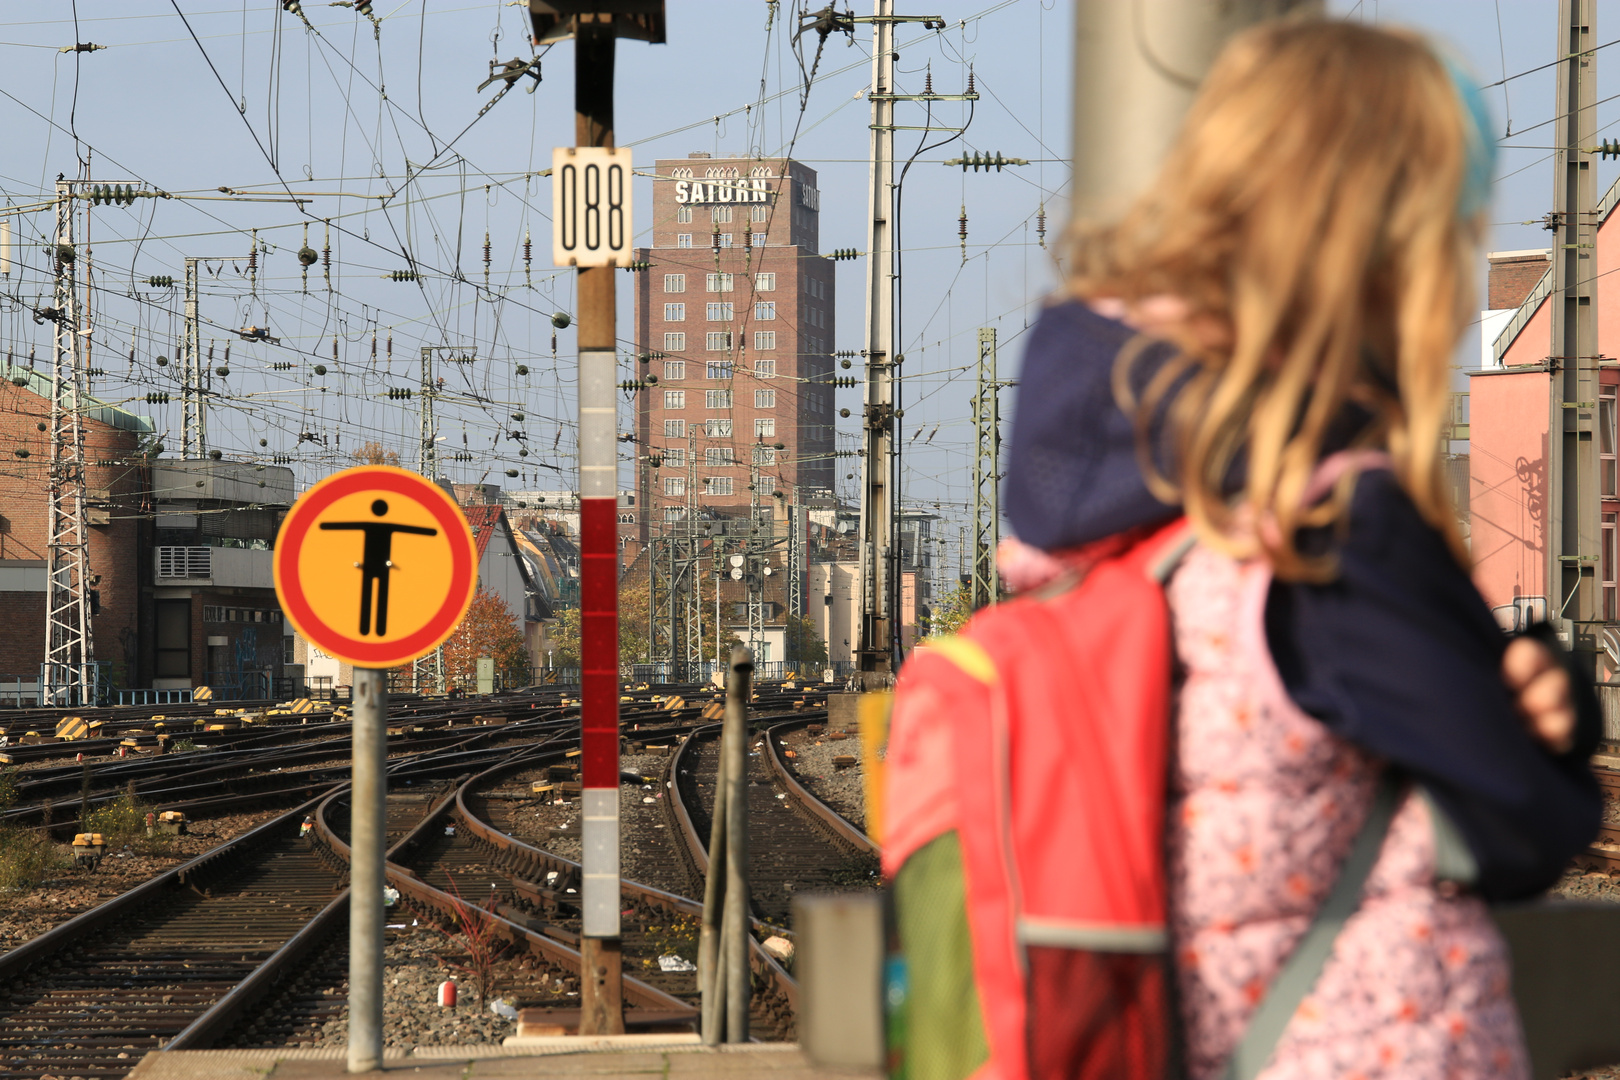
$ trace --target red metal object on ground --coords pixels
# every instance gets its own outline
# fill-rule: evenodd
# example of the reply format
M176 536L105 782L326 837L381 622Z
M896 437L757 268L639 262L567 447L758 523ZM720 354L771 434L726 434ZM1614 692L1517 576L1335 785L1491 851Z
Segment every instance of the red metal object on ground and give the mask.
M457 1001L457 985L454 981L446 980L439 985L439 1006L446 1008L455 1008Z

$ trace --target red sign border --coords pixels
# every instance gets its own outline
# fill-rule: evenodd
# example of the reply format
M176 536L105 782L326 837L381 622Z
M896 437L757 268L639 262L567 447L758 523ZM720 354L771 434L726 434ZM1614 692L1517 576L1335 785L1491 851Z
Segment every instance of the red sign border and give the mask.
M345 470L322 479L295 502L279 529L273 565L276 589L284 612L302 636L329 655L358 667L386 668L408 663L435 649L455 631L471 602L476 586L476 548L465 517L450 496L423 475L392 466L369 465ZM296 568L304 540L323 510L339 499L370 489L411 498L430 511L449 539L453 564L451 583L445 602L421 629L406 637L383 643L361 641L332 628L314 612L303 593Z

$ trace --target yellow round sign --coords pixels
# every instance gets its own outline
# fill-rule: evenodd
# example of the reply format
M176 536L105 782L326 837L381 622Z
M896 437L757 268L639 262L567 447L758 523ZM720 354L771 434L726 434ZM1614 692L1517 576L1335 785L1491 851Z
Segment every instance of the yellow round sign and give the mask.
M470 529L456 502L441 488L416 472L388 466L361 466L324 478L297 500L280 527L274 559L275 584L284 612L297 630L320 650L360 668L385 668L407 663L435 649L455 630L470 603L477 584L477 556Z

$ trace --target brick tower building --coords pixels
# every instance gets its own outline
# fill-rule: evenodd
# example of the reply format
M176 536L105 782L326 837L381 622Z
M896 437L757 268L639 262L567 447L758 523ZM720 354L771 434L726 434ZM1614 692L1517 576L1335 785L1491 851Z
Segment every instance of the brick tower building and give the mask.
M637 252L651 267L636 277L636 345L642 377L657 377L638 397L636 485L646 512L639 515L643 541L693 511L709 510L726 516L745 514L755 497L763 508L777 492L796 493L800 500L832 494L834 459L833 343L835 282L832 262L818 254L819 200L814 171L790 159L717 158L697 154L655 162L652 245ZM750 491L757 466L758 491Z

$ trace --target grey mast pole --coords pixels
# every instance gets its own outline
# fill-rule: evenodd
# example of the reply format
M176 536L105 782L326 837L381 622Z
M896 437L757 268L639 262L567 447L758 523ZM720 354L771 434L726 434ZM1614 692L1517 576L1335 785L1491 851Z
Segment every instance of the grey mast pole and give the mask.
M383 1046L384 885L386 775L386 674L383 670L355 668L353 685L350 904L349 1020L347 1059L349 1073L367 1072L381 1067Z

